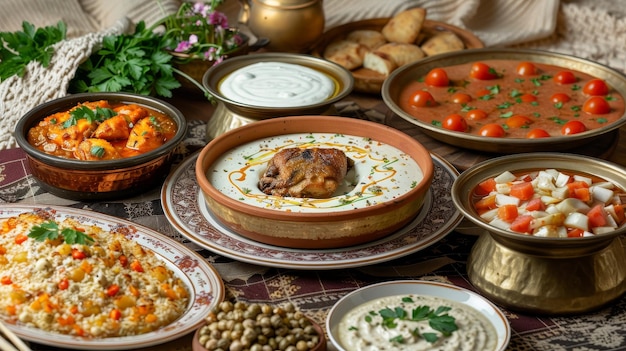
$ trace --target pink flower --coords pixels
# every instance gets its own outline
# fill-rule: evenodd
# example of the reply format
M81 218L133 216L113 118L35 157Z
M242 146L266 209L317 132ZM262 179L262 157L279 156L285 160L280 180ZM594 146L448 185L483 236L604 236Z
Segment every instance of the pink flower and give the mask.
M200 14L204 17L207 17L207 14L211 11L211 7L203 2L196 2L193 6L192 10L194 14L195 13Z
M191 46L190 42L188 41L180 41L174 51L177 52L184 52L188 50Z
M216 57L216 51L217 51L215 47L210 47L204 54L205 60L214 60Z
M218 11L214 11L216 12L211 13L208 18L208 22L213 25L220 26L224 28L228 28L228 20L227 16L223 13Z

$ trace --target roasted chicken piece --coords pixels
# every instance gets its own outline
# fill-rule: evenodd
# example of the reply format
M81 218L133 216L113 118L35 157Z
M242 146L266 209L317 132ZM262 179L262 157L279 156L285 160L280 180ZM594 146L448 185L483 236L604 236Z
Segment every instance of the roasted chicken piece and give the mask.
M353 163L341 150L330 148L314 148L308 149L288 148L280 151L269 161L267 170L259 182L259 189L268 195L293 197L326 198L331 197L343 180Z

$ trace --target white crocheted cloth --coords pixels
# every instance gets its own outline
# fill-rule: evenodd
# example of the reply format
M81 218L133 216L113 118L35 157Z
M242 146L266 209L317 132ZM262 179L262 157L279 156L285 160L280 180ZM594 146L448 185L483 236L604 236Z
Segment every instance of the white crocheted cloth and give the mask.
M23 77L13 76L0 83L0 149L12 148L17 146L13 133L16 124L20 117L36 106L56 98L65 96L71 80L81 62L85 61L93 51L101 45L103 37L107 35L124 33L129 27L131 22L127 19L122 19L114 26L106 30L63 41L54 45L54 54L48 67L44 68L37 62L30 62L26 68L26 72Z

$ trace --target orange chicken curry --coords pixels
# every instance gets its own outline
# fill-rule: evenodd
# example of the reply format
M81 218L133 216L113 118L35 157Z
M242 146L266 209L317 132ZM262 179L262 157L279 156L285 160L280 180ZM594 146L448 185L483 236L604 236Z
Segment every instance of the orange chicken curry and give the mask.
M136 104L113 103L105 100L81 103L64 112L58 112L46 117L28 131L28 142L45 153L61 157L82 160L107 160L125 158L142 154L159 147L172 138L177 130L177 124L172 118L158 111Z

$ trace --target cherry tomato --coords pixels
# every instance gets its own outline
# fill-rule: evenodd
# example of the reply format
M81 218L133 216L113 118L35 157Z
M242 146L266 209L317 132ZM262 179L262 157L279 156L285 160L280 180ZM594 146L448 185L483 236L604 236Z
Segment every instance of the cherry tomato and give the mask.
M546 131L542 129L536 128L529 131L526 136L528 138L539 138L550 137L550 134Z
M570 96L568 94L562 93L556 93L552 95L550 99L552 103L556 104L559 103L565 103L571 100Z
M476 121L481 120L487 118L488 114L483 110L479 109L474 109L467 112L466 117L469 120Z
M479 98L480 98L487 95L491 94L491 91L488 89L481 89L476 92L476 97Z
M432 107L437 105L437 103L429 92L422 90L417 90L410 96L409 104L414 107Z
M522 102L529 103L537 101L537 97L535 95L526 93L526 94L521 95L519 98Z
M489 123L491 124L486 124L482 127L480 129L478 134L482 136L489 137L501 137L505 136L506 133L502 126L498 124L494 123Z
M583 90L584 93L588 95L595 96L603 96L608 94L609 90L608 86L604 80L600 79L592 79L584 85Z
M577 120L573 120L566 123L565 123L561 129L561 134L566 135L571 135L580 133L586 131L586 129L585 125L581 122Z
M576 82L577 80L573 72L569 71L560 71L554 75L553 79L556 83L561 84L571 84Z
M517 74L521 76L530 76L535 75L539 72L538 71L536 67L533 63L529 62L520 62L517 67L516 70Z
M582 108L584 112L591 114L608 114L611 110L609 103L601 96L592 96L585 101Z
M461 115L457 114L451 114L444 118L442 125L443 128L454 131L464 132L468 130L468 126L466 121L465 120Z
M470 71L470 77L481 80L490 80L498 78L499 75L497 73L493 68L484 63L480 62L476 62L472 64Z
M427 85L440 87L444 87L449 85L449 81L448 76L445 70L441 68L434 68L426 75L425 82Z
M451 101L456 104L462 104L469 103L471 100L472 102L472 98L469 94L463 93L456 92L458 93L454 93L451 97Z
M514 115L506 119L506 125L512 128L520 128L526 126L527 126L533 123L532 119L526 116L522 115Z

